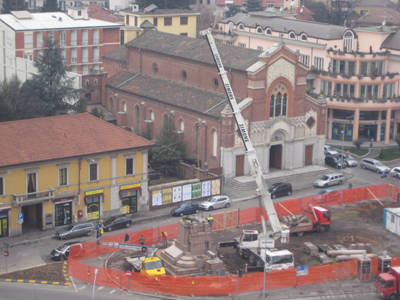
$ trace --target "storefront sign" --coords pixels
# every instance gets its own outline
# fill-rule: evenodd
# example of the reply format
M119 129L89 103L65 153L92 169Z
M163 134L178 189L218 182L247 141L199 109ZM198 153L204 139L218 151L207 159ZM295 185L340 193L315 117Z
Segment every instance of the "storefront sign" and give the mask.
M67 197L69 198L64 198L54 199L53 202L56 203L65 202L74 200L74 197Z
M120 190L135 189L139 189L141 186L141 184L130 184L132 185L128 185L122 186L121 185Z
M98 189L100 190L96 190L85 192L85 196L89 196L98 194L102 194L104 193L104 189Z

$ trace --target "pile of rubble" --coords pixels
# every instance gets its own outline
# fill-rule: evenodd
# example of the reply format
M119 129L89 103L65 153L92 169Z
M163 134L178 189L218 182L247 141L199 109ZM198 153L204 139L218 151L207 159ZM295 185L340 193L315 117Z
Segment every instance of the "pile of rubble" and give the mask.
M370 243L354 243L349 245L349 247L346 247L340 244L336 244L331 246L326 244L316 245L310 242L304 242L304 248L305 252L311 256L316 258L323 264L332 263L334 258L336 262L337 262L355 259L370 258L378 256L374 253L370 253L372 248Z

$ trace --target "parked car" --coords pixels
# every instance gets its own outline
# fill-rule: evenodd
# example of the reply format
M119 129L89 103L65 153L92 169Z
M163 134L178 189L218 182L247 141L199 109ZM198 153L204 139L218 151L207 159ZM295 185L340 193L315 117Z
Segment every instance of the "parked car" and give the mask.
M327 187L329 186L343 184L343 183L345 179L343 174L341 173L332 173L334 174L329 174L323 175L320 179L316 180L313 184L314 187Z
M390 168L379 161L374 159L369 158L365 158L361 160L360 165L361 168L368 169L378 173L386 173L386 174L390 172Z
M104 231L111 231L117 229L123 228L127 228L131 226L132 222L132 221L129 217L125 216L115 216L109 218L104 221L103 226Z
M330 146L328 145L324 145L324 154L327 155L337 155L339 152L335 150Z
M330 166L334 168L341 169L345 167L345 163L341 160L340 160L338 156L326 156L325 159L325 164Z
M271 187L267 190L270 192L271 196L272 199L283 196L287 196L292 194L292 185L289 183L278 182L271 185Z
M198 204L188 201L186 202L184 202L179 206L171 210L171 216L180 216L192 214L197 213L200 208Z
M68 242L52 250L50 254L51 255L51 259L56 260L64 260L68 259L71 245L82 244L78 241L74 241L72 242Z
M344 164L344 167L356 167L358 164L357 160L352 156L348 154L339 153L337 156L340 159L338 160L343 160Z
M199 207L203 210L213 210L219 208L225 208L230 207L231 203L230 199L228 196L224 195L217 195L219 196L214 196L208 200L200 203Z
M71 225L61 230L56 232L55 236L59 239L69 239L77 237L85 236L89 236L93 233L95 232L95 227L93 223L81 223L79 224Z
M394 177L396 177L400 179L400 167L395 167L390 171L390 175Z

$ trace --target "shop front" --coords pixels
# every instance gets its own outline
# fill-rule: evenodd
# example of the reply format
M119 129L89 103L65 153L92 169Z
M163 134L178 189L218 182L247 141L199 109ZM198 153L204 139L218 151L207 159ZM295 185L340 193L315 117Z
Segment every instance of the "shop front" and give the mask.
M73 207L72 209L73 198L70 198L66 199L58 199L54 201L54 206L55 218L54 223L55 221L55 226L62 226L72 224L72 217Z
M121 186L120 189L119 193L121 201L121 213L124 214L132 214L137 212L137 207L138 197L140 192L141 186L140 184L130 184L132 185Z
M103 202L104 196L104 191L105 190L101 189L100 190L96 190L87 192L85 194L85 202L86 206L87 218L88 221L101 219L100 218L101 214L101 203Z
M4 237L8 236L9 227L8 214L8 210L2 210L4 211L0 211L0 237Z

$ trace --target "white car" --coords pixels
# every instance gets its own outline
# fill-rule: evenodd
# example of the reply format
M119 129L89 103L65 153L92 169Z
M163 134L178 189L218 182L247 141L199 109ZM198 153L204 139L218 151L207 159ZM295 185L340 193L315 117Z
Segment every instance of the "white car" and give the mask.
M324 153L325 155L329 155L334 156L339 154L339 152L333 149L332 148L332 147L328 145L324 145Z
M394 177L396 177L400 179L400 167L395 167L393 168L392 168L389 174Z
M230 207L231 203L230 199L228 196L224 195L217 195L219 196L214 196L208 200L203 202L199 204L200 209L210 211L208 210L213 210L219 208L225 208Z

